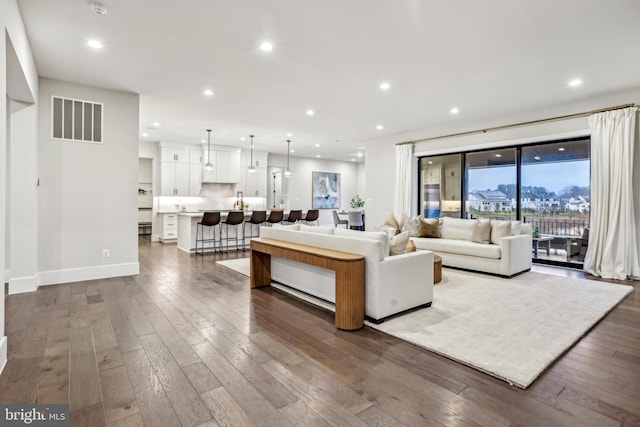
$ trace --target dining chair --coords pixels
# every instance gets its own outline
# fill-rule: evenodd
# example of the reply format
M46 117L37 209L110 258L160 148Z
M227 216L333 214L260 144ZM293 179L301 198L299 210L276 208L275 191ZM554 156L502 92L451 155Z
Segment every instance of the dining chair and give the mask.
M332 213L333 215L334 227L336 227L339 225L344 225L346 229L347 227L348 229L348 225L349 221L348 220L344 220L340 218L336 210L333 210Z
M362 212L358 211L349 211L348 214L348 222L349 228L358 230L362 230L364 224L363 221L362 216Z

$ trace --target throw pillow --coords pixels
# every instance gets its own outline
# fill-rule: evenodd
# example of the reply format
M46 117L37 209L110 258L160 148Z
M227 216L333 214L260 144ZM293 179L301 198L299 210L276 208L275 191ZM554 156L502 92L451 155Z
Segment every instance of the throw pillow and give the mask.
M441 233L441 237L447 239L462 240L471 241L471 238L474 224L479 221L476 219L467 219L447 217L443 217L442 220Z
M518 221L511 221L511 235L518 235L522 234L522 222Z
M491 226L491 243L499 245L502 238L507 237L511 235L511 223L508 221L492 221Z
M385 220L383 226L388 226L396 230L400 230L400 225L398 221L394 215L393 214L389 214Z
M471 237L471 241L478 243L489 244L491 241L491 220L480 220L474 224Z
M406 253L416 252L417 249L414 242L411 240L410 239L407 243L406 249Z
M394 256L392 255L397 255L406 253L407 247L407 243L409 240L409 233L410 232L406 231L394 236L389 239L389 255Z
M420 220L419 224L418 237L437 238L441 238L439 219L437 218L431 218L429 219L424 219Z
M400 231L403 232L408 231L411 238L412 237L417 237L419 232L419 227L420 221L425 217L422 215L411 217L405 214L402 214L400 221Z

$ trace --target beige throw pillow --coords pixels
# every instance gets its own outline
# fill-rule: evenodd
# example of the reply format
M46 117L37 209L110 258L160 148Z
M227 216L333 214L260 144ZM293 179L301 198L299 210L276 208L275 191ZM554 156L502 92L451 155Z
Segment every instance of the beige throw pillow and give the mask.
M406 251L407 253L416 252L417 249L414 242L412 240L408 240L406 248Z
M407 248L407 244L409 240L409 233L410 232L406 231L394 236L389 239L389 255L394 256L392 255L397 255L406 253Z
M419 227L420 221L425 217L422 215L415 216L410 218L407 214L402 214L400 220L400 232L408 231L411 238L412 237L417 237L419 232Z
M437 238L441 238L440 232L440 228L439 219L435 218L431 218L429 219L424 219L420 220L418 233L418 237Z
M474 224L471 237L471 241L476 243L489 244L491 241L491 220L481 220Z
M383 226L388 226L396 230L400 230L400 225L398 221L394 215L393 214L389 214L385 220Z
M508 221L493 221L491 225L491 243L499 245L502 238L507 237L511 235L511 223Z

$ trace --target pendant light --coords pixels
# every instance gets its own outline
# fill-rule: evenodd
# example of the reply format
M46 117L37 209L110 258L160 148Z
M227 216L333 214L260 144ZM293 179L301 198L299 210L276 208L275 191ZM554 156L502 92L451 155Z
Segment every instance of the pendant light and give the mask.
M253 164L253 141L254 135L250 135L251 140L250 151L250 164L247 170L248 174L252 175L256 173L256 169Z
M287 165L286 169L284 173L285 177L287 178L291 177L292 173L292 172L289 167L290 148L290 144L291 140L287 140Z
M207 151L207 162L204 166L204 170L208 172L212 171L214 167L210 160L210 141L211 129L207 129L208 134Z

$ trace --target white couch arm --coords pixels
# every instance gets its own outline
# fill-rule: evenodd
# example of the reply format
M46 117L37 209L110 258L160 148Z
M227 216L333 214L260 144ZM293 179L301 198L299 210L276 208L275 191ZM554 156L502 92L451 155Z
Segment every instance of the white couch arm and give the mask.
M367 315L373 318L378 319L432 302L433 296L433 251L422 250L405 254L385 257L379 264L378 279L374 289L367 288L365 297L367 301Z
M532 247L532 240L531 235L525 234L505 237L501 239L501 249L502 253L501 274L509 276L531 269L532 259L531 255Z

